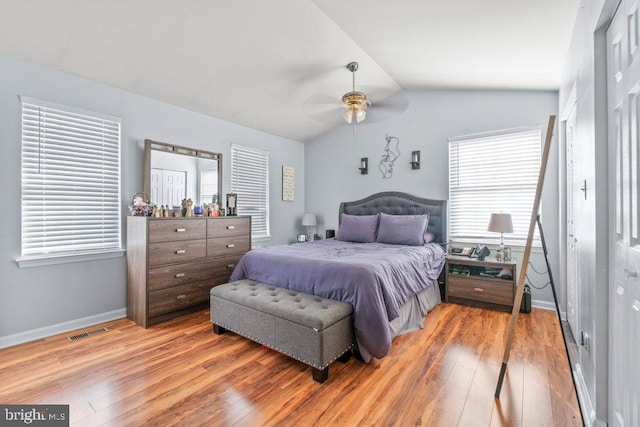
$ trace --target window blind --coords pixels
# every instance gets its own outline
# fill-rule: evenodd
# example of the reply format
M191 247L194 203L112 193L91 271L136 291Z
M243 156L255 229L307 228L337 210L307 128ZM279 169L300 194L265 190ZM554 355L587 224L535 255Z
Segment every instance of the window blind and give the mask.
M269 152L239 145L231 144L231 191L238 195L237 208L239 215L250 215L252 219L252 239L259 239L270 238L269 217Z
M217 169L210 169L206 170L200 170L200 200L204 203L213 203L211 202L219 203L218 198L218 176ZM214 194L216 196L216 200L214 202L213 198Z
M22 108L22 256L70 252L121 249L120 176L120 119L49 103L21 96Z
M514 233L504 233L505 244L525 246L541 160L541 128L452 139L449 144L449 190L450 212L450 236L452 240L466 241L482 243L498 243L500 234L487 231L491 213L503 212L512 214ZM536 234L534 243L539 246L539 238Z

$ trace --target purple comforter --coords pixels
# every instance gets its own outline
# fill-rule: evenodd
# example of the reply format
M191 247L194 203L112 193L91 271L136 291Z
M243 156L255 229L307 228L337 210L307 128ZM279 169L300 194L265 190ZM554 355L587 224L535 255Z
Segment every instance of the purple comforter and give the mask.
M375 357L382 358L389 352L392 339L388 323L399 315L400 307L413 296L435 283L444 265L446 253L438 244L432 243L421 246L403 246L378 243L352 243L329 239L312 242L255 249L244 255L233 272L231 280L249 279L330 299L348 302L353 306L354 329L359 344Z

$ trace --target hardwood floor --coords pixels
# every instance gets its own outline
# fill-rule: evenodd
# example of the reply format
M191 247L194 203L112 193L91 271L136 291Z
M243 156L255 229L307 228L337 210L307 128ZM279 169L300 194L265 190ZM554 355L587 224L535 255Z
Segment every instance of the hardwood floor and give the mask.
M4 404L70 404L71 424L80 426L201 425L276 425L519 426L578 426L582 424L559 327L555 313L536 309L529 315L521 315L500 400L493 398L499 371L510 314L444 303L428 314L423 329L397 338L389 356L370 364L364 364L352 358L349 363L332 363L328 381L322 385L313 381L308 367L232 333L219 336L213 333L207 311L198 312L144 329L125 319L107 323L108 333L71 342L66 339L71 333L0 350L0 402Z

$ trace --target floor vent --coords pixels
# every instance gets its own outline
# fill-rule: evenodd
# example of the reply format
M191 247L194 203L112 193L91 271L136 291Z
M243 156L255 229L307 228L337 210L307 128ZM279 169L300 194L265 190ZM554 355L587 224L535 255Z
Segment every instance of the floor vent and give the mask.
M69 336L68 339L70 341L76 341L85 338L108 332L108 328L104 327L101 328L85 332L75 335Z

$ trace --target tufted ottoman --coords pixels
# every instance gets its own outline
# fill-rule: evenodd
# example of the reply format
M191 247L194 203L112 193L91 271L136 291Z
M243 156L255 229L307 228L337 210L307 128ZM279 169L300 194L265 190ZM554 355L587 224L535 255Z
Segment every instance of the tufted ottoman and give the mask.
M321 383L328 379L328 365L338 358L343 362L348 360L353 343L352 306L348 303L330 300L245 279L214 287L210 290L211 321L215 332L221 335L227 329L271 348L311 366L314 380Z

